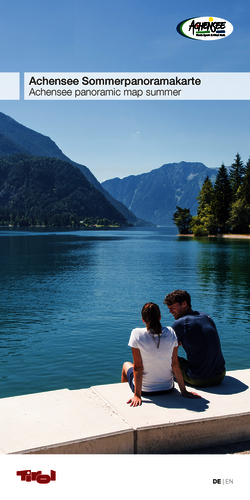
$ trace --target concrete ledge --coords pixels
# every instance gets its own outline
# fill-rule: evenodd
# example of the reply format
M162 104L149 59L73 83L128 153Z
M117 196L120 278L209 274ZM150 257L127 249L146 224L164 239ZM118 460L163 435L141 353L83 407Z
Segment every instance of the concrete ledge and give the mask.
M107 402L129 423L135 432L135 453L141 454L146 453L174 453L202 447L242 441L250 439L250 370L241 370L228 373L220 386L208 388L201 390L196 390L203 398L198 400L183 398L177 389L165 396L153 396L149 398L143 398L143 403L141 407L133 408L123 404L131 397L131 393L126 384L98 386L92 389Z
M228 373L220 386L197 390L203 399L193 400L182 397L177 388L168 395L145 398L141 407L133 408L126 404L132 393L127 384L117 384L97 386L86 389L73 391L63 390L4 399L0 400L1 425L0 430L0 454L127 454L178 453L196 448L242 441L250 439L250 370L240 370Z
M204 447L215 445L230 444L234 442L241 442L249 439L250 415L236 417L228 417L211 420L186 423L180 423L177 425L158 426L139 429L137 431L137 454L150 454L159 453L179 453L193 449L198 449ZM236 433L237 426L239 429Z
M0 400L1 425L0 432L0 447L5 454L21 453L25 454L29 453L78 454L91 454L134 453L134 441L133 430L117 413L90 389L71 391L65 389L63 390L4 399Z

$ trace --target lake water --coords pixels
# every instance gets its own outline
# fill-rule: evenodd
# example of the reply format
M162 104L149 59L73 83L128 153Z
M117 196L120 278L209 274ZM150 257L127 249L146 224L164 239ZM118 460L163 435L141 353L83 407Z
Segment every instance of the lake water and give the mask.
M86 388L95 385L119 382L123 362L131 359L131 349L127 345L131 330L138 326L142 326L140 312L144 302L153 301L160 305L163 325L172 325L174 319L162 302L167 293L177 288L186 289L191 295L193 308L210 313L217 325L228 370L250 368L250 241L213 238L195 239L188 237L178 237L174 228L130 228L114 230L62 230L0 228L0 276L1 290L0 313L0 397L6 397L65 388L72 389Z

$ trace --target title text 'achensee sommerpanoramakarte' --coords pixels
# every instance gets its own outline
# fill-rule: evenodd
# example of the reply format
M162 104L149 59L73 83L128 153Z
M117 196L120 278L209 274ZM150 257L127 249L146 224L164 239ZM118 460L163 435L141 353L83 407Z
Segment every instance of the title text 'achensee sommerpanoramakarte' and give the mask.
M102 96L109 95L121 96L121 88L123 88L123 94L134 92L125 88L127 87L150 86L199 86L202 82L200 78L191 77L189 78L184 78L176 76L171 78L99 78L90 78L86 75L81 78L49 78L44 76L42 77L36 78L32 76L29 81L29 85L38 86L39 89L32 88L29 95L39 95L43 94L49 96L57 95L70 96L72 95L72 90L68 88L67 89L41 89L41 86L52 87L66 86L69 87L78 87L75 91L75 97L86 95L98 95ZM106 86L112 86L114 89L107 89ZM146 95L151 92L150 90L146 90ZM83 89L79 89L79 85L83 85ZM180 93L180 90L176 90L176 95ZM144 92L140 90L141 94Z

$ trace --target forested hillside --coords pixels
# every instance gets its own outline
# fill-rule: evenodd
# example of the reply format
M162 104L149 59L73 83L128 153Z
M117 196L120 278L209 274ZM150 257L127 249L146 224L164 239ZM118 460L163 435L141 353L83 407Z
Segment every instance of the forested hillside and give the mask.
M37 157L29 155L18 154L5 157L0 159L0 225L12 224L25 226L39 224L60 226L71 225L77 225L86 218L91 218L95 221L105 218L116 223L127 224L126 218L112 206L101 192L91 185L79 169L64 161L55 158Z
M101 185L89 169L84 165L76 163L66 156L51 138L35 131L19 123L9 116L0 112L0 157L5 156L9 154L22 153L30 154L34 156L56 158L68 162L72 165L80 169L90 183L97 189L103 193L106 198L118 211L122 213L127 220L135 225L148 225L143 221L138 220L134 214L124 205L120 202L114 199Z

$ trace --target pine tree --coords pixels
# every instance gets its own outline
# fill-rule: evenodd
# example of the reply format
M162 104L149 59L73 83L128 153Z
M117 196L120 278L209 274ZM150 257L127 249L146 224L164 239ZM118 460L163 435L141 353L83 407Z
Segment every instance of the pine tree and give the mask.
M204 211L205 209L206 211L208 206L212 206L214 203L214 191L212 183L210 178L207 176L204 181L200 191L197 198L198 202L197 214L198 216L202 216Z
M215 198L214 189L210 178L207 176L204 181L198 196L197 199L198 201L197 216L192 218L191 228L195 236L215 235L218 231L219 222L216 216L215 209Z
M223 163L218 171L214 186L214 206L216 218L218 219L219 225L219 229L221 233L227 232L229 229L228 221L230 213L230 208L232 200L232 190L228 174L226 167L225 167Z
M233 200L235 201L237 198L237 193L241 185L242 185L243 179L245 172L245 168L243 163L239 154L237 152L236 157L234 163L231 165L229 174L230 184L231 182Z
M249 158L245 168L245 175L243 179L241 193L241 197L247 205L250 205L250 158Z

